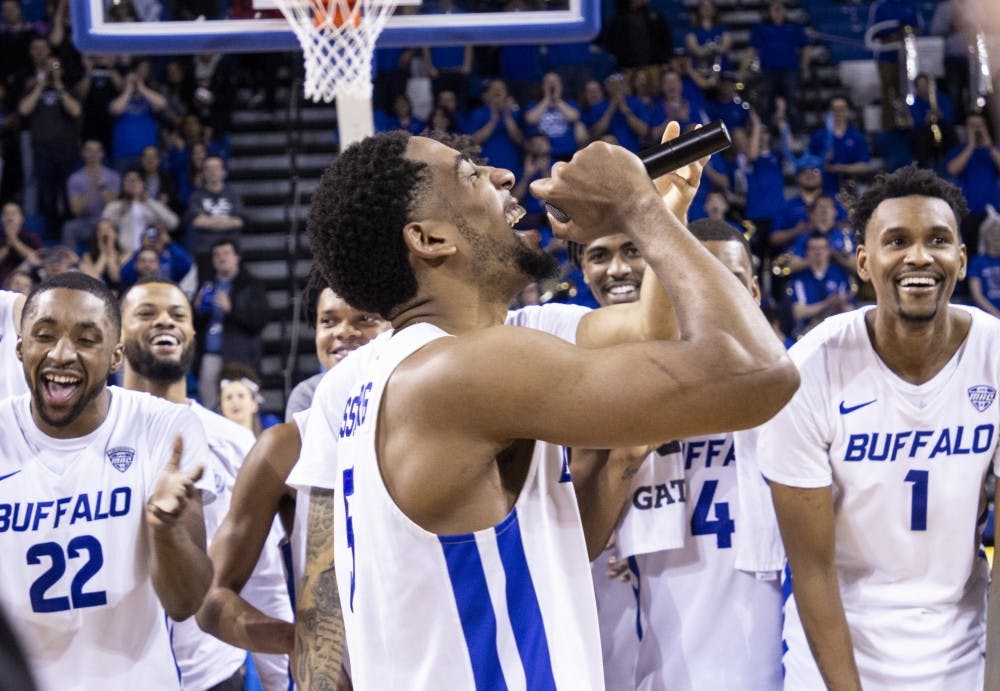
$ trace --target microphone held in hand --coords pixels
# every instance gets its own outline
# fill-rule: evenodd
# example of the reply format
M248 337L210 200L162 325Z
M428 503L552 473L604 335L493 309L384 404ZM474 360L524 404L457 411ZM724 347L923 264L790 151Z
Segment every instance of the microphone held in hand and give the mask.
M690 131L674 139L642 151L639 156L650 178L654 179L706 157L731 147L731 138L725 125L721 120L716 120L701 128ZM558 221L565 223L570 220L566 213L546 202L545 207L547 212Z

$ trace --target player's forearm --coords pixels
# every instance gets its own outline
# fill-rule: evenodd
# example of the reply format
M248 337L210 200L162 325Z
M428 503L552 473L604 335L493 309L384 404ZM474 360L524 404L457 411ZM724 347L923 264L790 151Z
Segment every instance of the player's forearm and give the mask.
M573 449L572 479L578 502L589 559L593 560L599 556L608 543L631 493L632 479L641 465L644 454L637 456L626 449L610 451L605 450Z
M197 612L210 585L212 576L212 567L203 546L199 546L192 538L188 530L180 523L149 527L152 550L151 570L153 585L166 612L174 621L183 621Z
M333 536L334 492L315 488L310 492L309 501L305 572L296 614L294 653L295 677L302 690L334 688L340 676L345 646L345 634L341 606L335 578Z
M294 624L269 616L251 605L236 592L228 588L216 586L211 589L197 615L198 625L206 632L235 647L253 652L273 654L287 654L292 652L294 640Z
M793 580L797 608L813 655L829 691L861 691L860 678L853 652L853 647L840 596L838 580L831 567L830 572L813 577L808 577L796 573Z
M776 338L747 289L668 211L660 199L651 196L626 222L624 230L635 242L673 304L681 339L705 350L706 364L720 378L730 378L734 385L733 396L739 396L738 388L755 400L755 405L777 410L791 397L798 385L797 373L787 356L784 346ZM759 424L764 418L756 422L742 421L732 429ZM774 387L769 390L757 387Z

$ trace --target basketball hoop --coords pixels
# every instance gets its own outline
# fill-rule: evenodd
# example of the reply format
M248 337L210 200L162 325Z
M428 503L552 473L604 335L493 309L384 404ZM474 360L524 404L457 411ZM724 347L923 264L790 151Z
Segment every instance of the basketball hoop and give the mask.
M291 26L303 50L305 73L304 94L313 101L329 103L342 94L350 94L359 99L370 99L371 91L372 56L376 40L399 2L398 0L273 0Z

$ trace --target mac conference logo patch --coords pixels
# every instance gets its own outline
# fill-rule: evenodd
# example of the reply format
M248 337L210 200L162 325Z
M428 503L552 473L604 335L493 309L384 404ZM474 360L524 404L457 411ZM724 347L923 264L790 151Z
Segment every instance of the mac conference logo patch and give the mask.
M135 449L128 447L115 447L107 451L107 456L109 461L114 468L123 473L132 465L134 459Z
M990 407L996 396L996 388L985 385L978 385L968 388L968 396L971 403L979 412L983 412Z

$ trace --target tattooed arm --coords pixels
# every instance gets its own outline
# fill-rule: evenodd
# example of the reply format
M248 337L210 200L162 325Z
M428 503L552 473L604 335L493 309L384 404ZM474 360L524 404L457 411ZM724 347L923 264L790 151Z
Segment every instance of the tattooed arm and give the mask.
M324 691L337 689L342 670L345 645L344 623L334 569L334 491L326 489L313 488L308 495L309 506L306 540L306 558L305 571L297 609L297 619L295 627L294 676L302 691ZM304 501L305 495L301 493L299 499Z

